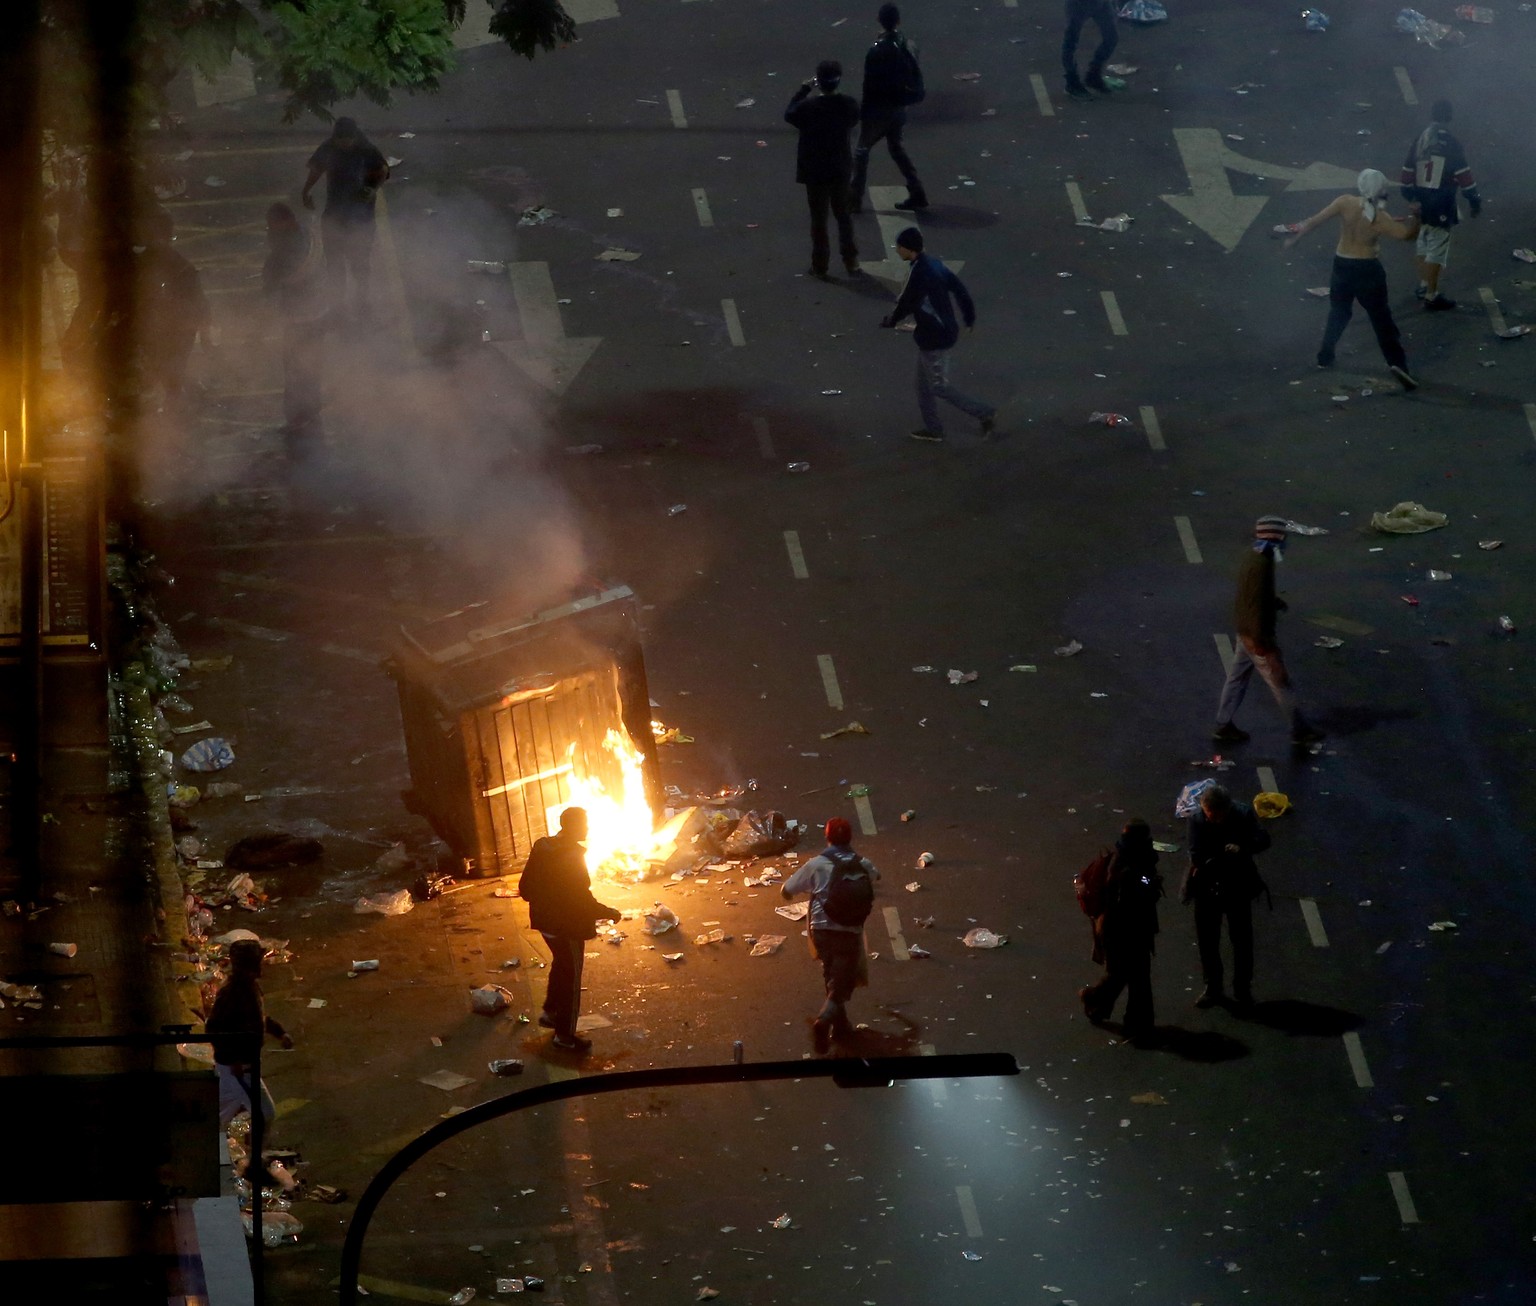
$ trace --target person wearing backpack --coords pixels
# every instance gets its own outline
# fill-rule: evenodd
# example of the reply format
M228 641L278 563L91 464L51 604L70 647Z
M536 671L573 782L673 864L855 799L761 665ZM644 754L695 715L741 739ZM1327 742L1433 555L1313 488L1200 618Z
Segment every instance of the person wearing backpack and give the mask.
M825 825L826 849L799 868L782 886L782 896L789 901L802 894L810 894L809 939L812 952L821 965L827 999L813 1023L814 1048L818 1054L826 1054L832 1041L846 1039L853 1033L845 1008L865 968L863 928L873 906L874 882L880 878L877 868L851 848L852 830L846 818L832 818Z
M1212 785L1201 794L1200 809L1190 820L1188 841L1190 861L1182 888L1181 902L1194 905L1197 940L1205 987L1194 1004L1203 1010L1224 1002L1224 976L1220 945L1222 921L1226 921L1233 954L1234 994L1239 1009L1252 1007L1253 931L1251 910L1253 899L1268 891L1253 857L1270 846L1271 839L1248 804L1234 801L1224 786Z
M851 212L861 213L866 185L870 150L884 138L892 158L908 186L908 198L895 204L898 210L915 211L928 207L925 190L902 144L907 107L920 102L926 95L917 53L900 30L900 11L894 3L884 3L877 14L882 31L866 54L861 104L861 128L855 153L850 205Z
M1092 864L1090 870L1104 862L1102 880L1095 892L1085 893L1092 881L1079 885L1079 900L1086 912L1093 907L1094 959L1103 963L1106 975L1097 984L1081 989L1079 995L1088 1019L1097 1026L1108 1020L1122 991L1129 990L1123 1028L1128 1039L1141 1042L1153 1034L1154 1014L1150 967L1158 931L1157 902L1163 894L1162 879L1155 868L1158 860L1147 822L1136 817L1126 823L1112 853Z

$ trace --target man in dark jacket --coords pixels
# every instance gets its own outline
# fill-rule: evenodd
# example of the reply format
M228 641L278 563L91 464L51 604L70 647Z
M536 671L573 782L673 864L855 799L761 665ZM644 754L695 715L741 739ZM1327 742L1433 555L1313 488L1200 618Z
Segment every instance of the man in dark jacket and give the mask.
M917 52L900 30L900 11L894 3L884 3L877 14L882 31L866 54L861 104L861 128L855 158L851 202L852 212L860 212L866 185L870 150L884 138L892 158L908 187L908 198L895 204L898 209L913 211L928 207L925 190L902 144L907 106L919 102L924 94Z
M1253 942L1251 903L1265 888L1253 857L1270 846L1270 839L1249 805L1233 801L1224 787L1212 784L1201 796L1200 809L1190 820L1188 837L1190 862L1180 895L1184 904L1194 903L1197 940L1205 987L1194 1005L1206 1009L1224 1001L1223 972L1220 945L1222 920L1226 919L1233 957L1234 996L1240 1009L1252 1006Z
M519 893L529 904L530 926L542 934L553 955L544 1008L538 1023L554 1030L553 1045L563 1050L585 1053L591 1049L591 1041L577 1034L585 942L595 937L598 920L619 920L623 911L599 903L592 895L583 844L588 832L588 813L581 807L568 807L561 813L559 834L536 839L521 877Z
M838 61L824 61L817 66L816 78L806 81L794 94L784 116L799 132L796 181L804 185L810 211L812 239L812 275L827 279L830 255L827 220L829 207L838 224L840 253L849 276L859 274L858 253L849 212L849 175L852 164L851 133L859 120L859 107L852 97L838 91L843 69ZM810 99L813 89L821 93Z
M315 207L310 193L322 176L326 178L326 199L322 220L326 273L332 289L332 307L339 312L345 308L349 273L352 285L355 311L360 318L367 308L369 268L374 231L377 190L391 174L386 159L349 116L336 119L331 136L318 147L308 161L308 175L300 197L306 210Z
M1431 122L1410 147L1400 175L1402 198L1419 204L1421 225L1416 240L1416 263L1419 276L1418 297L1424 301L1425 311L1447 311L1455 308L1455 302L1439 293L1439 280L1449 256L1452 230L1458 221L1458 193L1465 196L1471 216L1478 217L1482 202L1475 179L1460 142L1447 128L1454 112L1449 100L1440 99L1431 108Z
M258 940L238 940L230 945L230 972L214 999L205 1022L205 1032L214 1037L213 1052L218 1081L220 1125L227 1127L238 1114L251 1113L259 1095L263 1121L269 1125L275 1117L275 1106L264 1082L256 1083L249 1055L269 1034L285 1049L292 1049L293 1041L281 1024L265 1013L260 977L265 948ZM254 1150L243 1176L250 1182L267 1182L266 1167Z
M1282 711L1290 717L1292 741L1300 746L1320 742L1325 735L1307 722L1300 712L1276 636L1276 616L1288 607L1275 593L1274 569L1284 550L1290 522L1282 516L1266 515L1257 519L1254 541L1239 569L1234 610L1236 636L1233 661L1220 695L1213 738L1218 744L1239 744L1250 738L1233 720L1256 670L1269 687Z
M1157 902L1163 893L1162 879L1156 870L1158 855L1152 844L1150 827L1138 817L1126 823L1111 859L1100 900L1101 914L1093 919L1096 960L1102 960L1106 974L1100 982L1079 992L1088 1020L1097 1025L1108 1020L1122 990L1129 989L1123 1029L1128 1038L1141 1042L1153 1033L1154 1013L1150 969L1158 929Z
M967 330L975 325L974 301L957 276L936 259L923 253L923 234L915 227L904 230L897 238L897 254L910 265L908 280L893 311L881 322L882 327L893 328L910 314L915 320L914 338L920 355L915 382L923 427L910 433L913 439L938 443L945 439L936 401L941 398L980 421L983 436L990 437L994 429L996 408L956 390L949 382L949 352L958 340L959 330L953 299L958 301Z

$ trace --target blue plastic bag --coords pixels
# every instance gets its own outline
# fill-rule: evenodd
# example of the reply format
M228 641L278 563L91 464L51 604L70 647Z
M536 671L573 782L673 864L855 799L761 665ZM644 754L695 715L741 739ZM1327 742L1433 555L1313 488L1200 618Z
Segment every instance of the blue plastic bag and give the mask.
M181 757L180 764L184 769L195 772L212 772L224 769L236 761L231 744L221 737L209 737L201 740L191 746Z

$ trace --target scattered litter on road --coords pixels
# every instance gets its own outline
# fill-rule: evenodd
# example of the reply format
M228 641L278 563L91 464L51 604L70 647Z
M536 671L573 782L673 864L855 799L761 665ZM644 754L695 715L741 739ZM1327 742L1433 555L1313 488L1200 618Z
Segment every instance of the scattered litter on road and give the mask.
M1165 1106L1169 1103L1160 1093L1153 1091L1131 1095L1130 1100L1133 1104L1151 1106Z
M636 261L641 255L637 252L611 246L595 256L598 261L623 262Z
M1123 213L1097 222L1087 217L1077 219L1075 225L1109 232L1122 233L1127 232L1135 219L1127 214Z
M687 505L680 503L671 506L666 514L670 517L675 517L687 511Z
M513 995L506 989L498 985L484 985L470 991L471 1007L474 1014L487 1015L495 1015L508 1006Z
M960 1254L968 1261L976 1262L982 1259L981 1254L971 1250L965 1250Z
M953 79L957 81L972 82L979 81L981 77L980 72L963 72L953 74Z
M1536 264L1536 252L1528 248L1518 248L1512 251L1512 257L1521 262Z
M1480 550L1489 551L1502 547L1502 540L1492 539L1477 542Z
M1072 639L1068 643L1053 650L1054 654L1059 657L1073 657L1083 651L1084 647L1078 640Z
M51 953L69 958L73 958L77 955L78 949L76 944L72 942L52 942L47 946Z
M1168 15L1165 7L1156 0L1130 0L1118 10L1118 17L1124 20L1141 24L1152 24L1167 20Z
M903 823L909 823L914 820L917 814L915 809L908 809L900 814L899 820Z
M683 953L680 952L676 953L662 953L662 959L670 963L676 963L682 961L684 957Z
M1119 413L1095 411L1091 413L1088 419L1088 424L1101 425L1112 428L1125 427L1131 427L1135 424L1127 417Z
M1431 923L1428 927L1429 930L1435 932L1444 932L1453 931L1459 928L1457 922L1453 920L1442 920Z
M1329 534L1328 528L1304 525L1292 520L1288 520L1286 524L1287 533L1304 536L1317 536Z
M1404 8L1396 15L1395 24L1397 30L1413 36L1416 40L1436 49L1442 44L1460 44L1464 39L1463 34L1446 25L1427 18L1426 16L1411 8Z
M202 720L191 724L171 727L171 734L180 735L202 732L213 728L212 723L206 720Z
M1453 574L1447 571L1435 569L1430 569L1427 574L1430 581L1447 581L1453 578Z
M321 998L310 998L308 1005L309 1009L324 1009L328 1004L328 1000Z
M755 98L747 97L735 103L734 107L737 109L745 109L754 107L756 103Z
M380 962L376 959L368 959L364 960L355 960L350 964L349 973L353 974L365 972L377 972L380 968Z
M1175 812L1176 818L1185 819L1193 817L1199 809L1201 795L1216 783L1214 778L1208 777L1185 785L1176 799Z
M531 206L524 209L518 220L518 226L529 226L542 225L557 215L555 211L545 206Z
M673 910L657 901L652 912L644 914L644 929L647 934L654 936L662 934L679 926L680 922Z
M1465 21L1481 24L1492 24L1495 20L1495 15L1493 10L1487 7L1464 4L1459 6L1453 11L1455 16Z
M904 886L906 891L910 893L915 893L920 891L922 887L920 882L914 881L908 883Z
M976 927L967 932L962 941L968 947L975 949L994 949L1006 944L1007 936L998 935L989 929L982 927Z
M1301 16L1304 22L1305 30L1310 31L1322 32L1328 29L1330 22L1329 16L1317 10L1308 9L1301 11Z
M512 1077L522 1074L524 1069L524 1061L517 1059L492 1059L488 1064L488 1069L492 1075L500 1077Z
M789 1215L786 1213L770 1220L769 1223L772 1228L779 1229L786 1229L791 1227L792 1221Z
M211 737L194 743L180 758L180 765L190 771L202 773L219 771L233 764L236 757L229 742L221 737Z
M1401 601L1412 607L1416 607L1420 605L1420 600L1414 595L1410 594L1400 595Z
M361 896L355 903L354 912L360 914L373 912L388 916L397 916L405 914L412 910L415 904L408 888L392 892Z
M792 473L808 473L811 469L811 464L806 461L795 461L787 464L786 471Z
M924 869L930 866L934 863L935 859L934 855L930 852L925 851L919 855L916 861L916 869Z
M851 798L869 797L872 791L870 786L866 784L857 784L850 787L846 792L846 797Z
M1372 528L1383 533L1402 534L1415 534L1445 527L1449 520L1446 514L1430 510L1418 503L1404 500L1385 512L1373 512L1371 519Z
M1313 297L1328 299L1330 295L1330 288L1326 287L1317 287L1307 288L1305 293Z
M447 1069L442 1069L420 1078L418 1082L448 1092L472 1085L477 1081Z
M1532 329L1531 325L1521 324L1513 326L1509 326L1499 330L1495 333L1500 339L1513 339L1522 337L1531 333Z
M488 275L503 275L506 271L506 264L502 261L474 260L467 260L467 267L469 271Z
M1171 853L1178 852L1180 848L1179 843L1172 843L1164 841L1153 841L1154 850L1163 853Z
M1501 615L1498 619L1498 625L1500 630L1506 633L1512 634L1516 632L1516 627L1511 618L1506 615Z
M1344 646L1344 641L1340 638L1328 636L1320 636L1315 642L1315 646L1326 649L1336 649Z
M870 735L870 731L858 721L852 721L847 724L821 734L820 738L824 741L847 735Z
M831 388L824 389L820 392L822 396L827 397L841 396L844 392L840 389Z
M1008 667L1009 672L1017 672L1021 673L1028 672L1035 672L1039 669L1033 664L1013 664Z
M1133 75L1139 71L1139 67L1133 65L1113 63L1105 66L1105 71L1113 75L1124 77Z
M957 685L975 682L978 678L979 673L975 671L966 672L956 669L950 669L947 673L948 684Z
M775 954L785 941L785 936L769 935L758 935L750 950L749 957L771 956Z
M809 909L808 904L803 902L780 905L775 908L775 913L791 921L805 920Z
M1225 759L1219 754L1208 760L1199 760L1190 762L1189 765L1200 768L1206 768L1219 771L1234 769L1235 762L1230 759Z
M911 959L926 959L931 957L931 952L920 945L913 944L908 946L908 954Z
M448 1296L445 1306L466 1306L473 1301L477 1294L477 1290L472 1287L466 1287Z
M937 667L925 664L911 667L914 673L937 673Z

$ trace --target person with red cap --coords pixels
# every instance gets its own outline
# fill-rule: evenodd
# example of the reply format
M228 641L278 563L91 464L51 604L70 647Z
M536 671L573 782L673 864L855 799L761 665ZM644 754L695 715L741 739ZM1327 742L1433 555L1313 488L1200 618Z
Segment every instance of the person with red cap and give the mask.
M854 1032L845 1008L864 971L864 924L872 907L875 881L880 878L876 866L853 850L851 824L844 818L832 818L825 825L826 849L799 868L782 886L782 896L788 901L804 893L810 895L809 938L812 953L821 965L827 999L813 1023L814 1048L818 1054L826 1054L833 1040L844 1040Z

